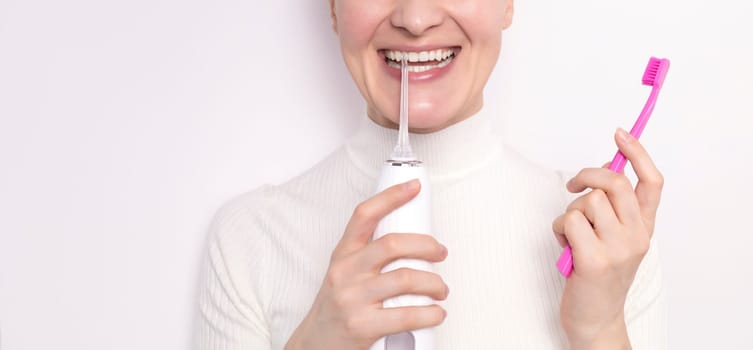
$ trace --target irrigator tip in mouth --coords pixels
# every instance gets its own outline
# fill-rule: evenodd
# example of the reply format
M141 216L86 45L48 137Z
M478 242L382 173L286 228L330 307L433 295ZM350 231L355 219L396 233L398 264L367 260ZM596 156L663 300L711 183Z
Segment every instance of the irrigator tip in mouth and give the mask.
M400 115L398 137L397 144L394 149L390 160L401 161L415 161L417 160L412 151L409 141L409 127L408 112L409 108L408 97L408 77L409 73L408 68L408 57L403 55L401 63L401 84L400 107Z

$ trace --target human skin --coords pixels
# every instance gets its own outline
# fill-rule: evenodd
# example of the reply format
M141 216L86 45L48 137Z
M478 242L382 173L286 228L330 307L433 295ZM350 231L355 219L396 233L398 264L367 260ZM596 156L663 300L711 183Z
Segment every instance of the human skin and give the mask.
M381 126L397 129L399 117L399 78L385 62L385 51L421 51L442 48L454 50L455 58L440 74L410 73L410 131L416 133L433 133L472 116L483 106L483 90L500 53L502 32L512 24L513 0L329 0L333 28L338 37L344 61L367 105L368 117ZM639 180L635 189L625 175L612 172L605 167L584 169L567 184L567 190L576 193L592 189L571 203L565 212L551 223L555 236L562 245L570 244L574 255L574 272L566 283L561 302L560 319L572 349L617 349L630 348L623 312L626 295L641 261L648 249L664 179L646 151L636 139L617 131L614 141L631 163ZM376 340L386 335L440 324L448 314L440 306L382 309L383 299L404 294L422 294L444 301L450 290L439 275L408 269L382 274L378 273L384 265L397 258L420 258L439 263L448 255L446 248L428 235L391 234L374 241L369 240L379 219L415 196L421 188L398 185L368 199L356 208L332 257L324 282L309 312L288 341L286 349L328 349L333 348L366 349Z
M566 184L567 190L574 193L591 190L570 203L565 212L553 221L552 228L561 246L570 245L573 251L574 270L565 285L560 305L560 318L572 349L630 349L624 317L624 305L628 290L632 283L639 266L648 249L654 231L656 216L664 183L664 178L641 143L623 129L618 129L614 138L618 148L630 162L638 178L635 188L623 173L615 173L608 169L609 162L600 168L584 168Z
M383 0L366 1L346 0L330 0L333 28L338 35L343 58L356 85L367 103L369 117L380 125L394 129L398 128L400 84L399 76L386 74L384 59L380 54L383 50L414 51L436 48L454 48L457 54L451 68L439 78L418 79L416 74L410 74L409 100L410 130L416 133L427 133L437 131L471 116L481 109L483 102L483 89L497 61L501 46L502 31L511 25L513 13L513 0Z

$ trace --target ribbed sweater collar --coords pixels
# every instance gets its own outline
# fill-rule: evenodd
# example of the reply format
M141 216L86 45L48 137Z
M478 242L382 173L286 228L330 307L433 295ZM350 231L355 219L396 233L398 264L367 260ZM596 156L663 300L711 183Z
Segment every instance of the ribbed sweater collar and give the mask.
M491 120L483 111L436 132L425 134L410 133L410 141L413 151L425 165L432 182L441 182L458 178L469 172L487 165L501 152L503 146L497 135L493 130ZM398 131L378 125L368 117L363 117L356 131L346 142L345 146L350 158L368 177L377 178L385 160L389 158L397 141Z

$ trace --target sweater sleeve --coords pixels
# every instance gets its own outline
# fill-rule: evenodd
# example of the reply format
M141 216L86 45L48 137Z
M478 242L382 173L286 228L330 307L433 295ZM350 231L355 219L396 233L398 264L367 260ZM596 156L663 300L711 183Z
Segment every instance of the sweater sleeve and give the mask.
M625 307L625 321L627 325L629 338L633 349L639 350L648 349L667 349L667 308L663 289L662 276L659 259L657 241L654 235L648 252L641 263L627 296Z
M245 349L266 350L271 349L269 332L259 294L259 284L263 279L258 272L263 271L264 259L263 251L264 240L254 236L255 232L249 224L249 207L234 202L223 207L214 218L207 242L201 269L198 296L198 314L196 318L194 337L194 350L235 350Z

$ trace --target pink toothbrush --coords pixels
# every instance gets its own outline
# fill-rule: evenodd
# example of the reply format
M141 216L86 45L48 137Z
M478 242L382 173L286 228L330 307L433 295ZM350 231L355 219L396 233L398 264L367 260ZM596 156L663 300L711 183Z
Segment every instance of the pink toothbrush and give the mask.
M638 119L629 133L636 138L639 138L648 121L653 110L670 65L669 59L661 59L651 56L642 79L643 85L652 86L652 90L648 99ZM569 278L573 269L573 257L570 245L566 246L556 264L557 268L564 276ZM611 163L608 169L618 173L622 172L627 162L626 157L618 150Z

